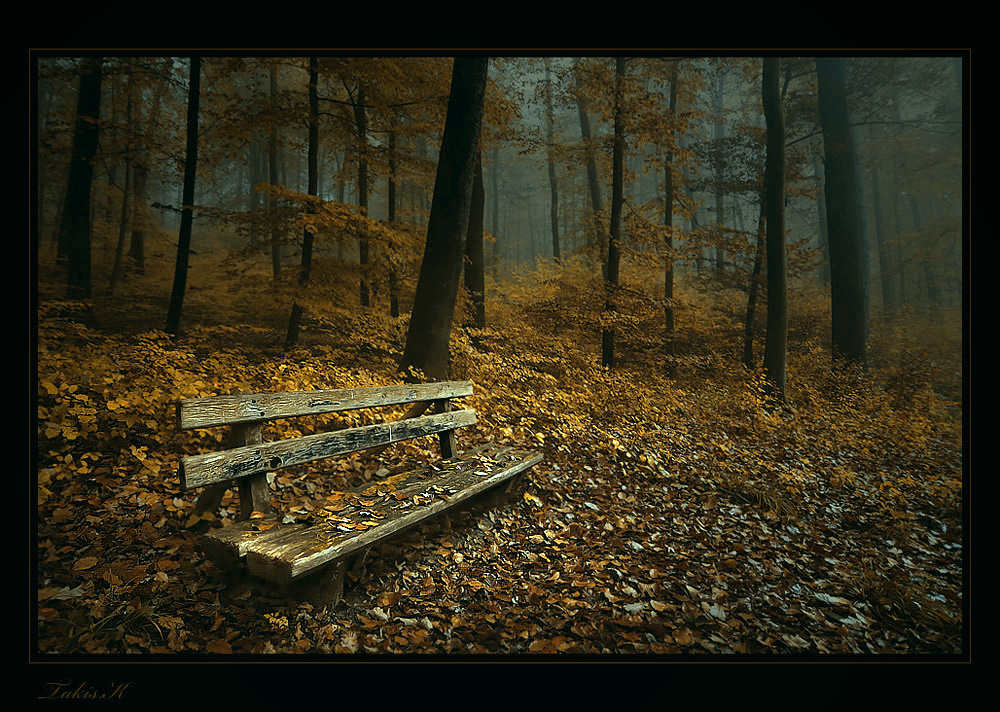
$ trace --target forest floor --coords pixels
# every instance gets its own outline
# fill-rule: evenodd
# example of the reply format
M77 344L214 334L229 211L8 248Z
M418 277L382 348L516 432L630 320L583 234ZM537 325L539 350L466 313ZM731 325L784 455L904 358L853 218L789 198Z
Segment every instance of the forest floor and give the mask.
M215 437L179 434L172 420L175 399L241 389L294 390L399 382L394 359L402 333L357 317L334 328L315 311L302 344L290 353L281 349L280 321L250 323L234 301L195 281L186 305L184 338L174 342L157 330L163 304L141 305L139 293L72 304L42 284L39 296L35 552L37 579L35 654L39 660L259 660L275 656L333 659L507 660L740 660L853 660L861 656L962 662L968 656L961 391L916 382L916 361L907 363L908 377L878 383L826 374L821 349L807 341L790 355L789 380L795 410L769 411L757 397L756 379L720 354L719 334L738 334L738 322L725 323L726 304L689 317L702 323L672 377L656 375L655 350L637 336L620 341L623 365L613 373L595 366L597 342L568 331L588 325L556 308L544 280L495 302L495 326L479 335L476 348L463 341L454 376L474 380L480 423L460 436L460 448L493 438L541 449L545 460L530 471L524 496L491 509L474 508L414 529L374 550L336 608L285 600L246 581L234 583L198 552L198 530L232 523L239 505L228 496L210 522L192 516L197 492L181 492L175 471L181 457L218 446ZM275 507L295 515L307 512L330 491L377 480L383 468L434 454L415 443L368 458L361 454L320 469L278 474L273 489Z

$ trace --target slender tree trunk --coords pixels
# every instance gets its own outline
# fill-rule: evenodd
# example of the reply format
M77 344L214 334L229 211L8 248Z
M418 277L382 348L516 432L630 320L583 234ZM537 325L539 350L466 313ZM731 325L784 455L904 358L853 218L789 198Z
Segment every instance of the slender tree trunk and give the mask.
M318 188L318 57L311 57L309 67L309 84L308 89L309 115L308 140L308 195L317 196ZM303 232L303 238L301 254L301 265L298 282L300 288L304 288L309 282L311 267L312 250L314 237L311 231L307 227ZM292 348L297 344L304 308L296 299L293 305L285 342L285 349ZM310 203L307 212L315 212L315 206Z
M869 142L872 148L871 167L872 198L880 277L879 277L883 307L888 312L893 308L891 276L892 269L888 238L884 217L884 208L881 198L879 169L881 158L876 149L877 143L873 136L873 129L869 126Z
M485 298L483 231L484 209L484 193L480 152L476 162L475 175L471 200L470 216L466 241L465 286L471 296L473 311L471 327L479 329L485 328Z
M432 379L447 378L449 370L449 342L463 260L475 176L488 67L488 58L459 56L454 62L450 95L427 231L427 236L401 368L411 378L413 368Z
M270 217L271 225L271 250L272 278L275 285L279 282L281 271L281 246L282 230L276 217L273 213ZM271 186L279 185L278 162L277 128L272 125L268 137L268 181ZM275 61L269 68L269 94L272 102L276 102L279 67ZM266 204L269 209L278 205L279 200L270 193Z
M931 305L938 306L940 302L940 297L936 273L930 260L927 256L927 247L922 245L920 248L920 261L921 269L924 275L927 294L928 299ZM922 221L917 197L912 190L908 194L915 231L919 234L922 230Z
M817 205L819 224L819 240L822 258L822 263L820 273L820 280L823 285L830 285L830 269L829 246L825 196L825 187L823 183L823 167L822 160L818 154L814 154L812 160L815 178L821 189L817 196Z
M126 240L129 234L130 222L130 200L133 187L132 148L135 128L134 115L134 86L128 86L126 102L126 128L127 134L124 160L125 166L125 175L123 183L123 192L119 225L119 232L114 261L109 282L108 293L113 293L122 275L124 260Z
M494 280L499 279L499 265L501 260L500 237L499 216L500 212L499 205L498 149L494 148L492 152L491 168L492 198L492 203L491 207L492 215L492 226L491 231L493 236L492 259L492 273Z
M764 58L762 84L763 104L767 127L765 181L766 203L767 307L767 327L764 360L764 373L770 396L782 403L786 402L786 366L788 310L784 216L785 196L785 129L779 87L779 58Z
M553 93L550 75L549 60L545 58L546 125L547 131L547 158L551 200L550 201L550 214L553 260L558 263L561 257L560 252L559 221L559 207L558 184L554 156L554 124Z
M723 115L724 95L724 78L720 75L716 84L714 101L718 112L713 121L713 139L716 156L721 155L723 138L725 138L725 124ZM721 167L717 164L714 171L715 222L719 230L719 240L724 239L725 216L724 212L725 176ZM715 273L720 276L724 273L725 255L724 250L721 245L715 248Z
M867 247L865 243L859 199L856 163L848 116L845 83L844 63L842 58L817 58L816 63L818 82L818 104L824 139L826 200L831 263L831 302L833 354L835 359L842 359L867 369L867 346L869 331L869 296Z
M394 126L389 135L389 169L387 198L388 210L388 221L391 224L396 222L396 134ZM396 246L392 246L389 250L389 282L390 316L394 319L399 317L399 309L398 276L395 264L395 254Z
M148 197L147 182L149 174L150 157L147 149L140 147L135 151L134 168L134 204L136 208L136 216L134 217L129 249L129 256L136 274L145 275L145 242L150 222L148 211ZM159 130L164 95L167 91L166 84L161 84L154 92L152 105L148 119L141 133L147 137L155 136Z
M166 332L176 337L179 331L188 270L193 217L198 145L198 119L200 95L200 56L192 56L190 62L190 74L187 119L187 139L182 202L182 211L173 286L166 321Z
M137 215L133 217L129 248L128 254L136 274L141 275L145 274L144 248L147 231L147 218L145 211L148 198L147 189L148 167L145 156L139 156L133 172L133 192Z
M606 298L604 310L607 319L613 321L613 316L617 309L617 295L619 279L622 208L624 203L623 186L625 143L624 128L623 86L625 74L625 58L619 56L616 61L614 93L614 139L612 159L612 196L608 253L608 268L605 283ZM615 330L613 324L605 324L602 333L602 365L612 369L615 365Z
M756 312L764 260L766 255L766 192L762 192L760 196L760 207L757 232L755 256L750 281L747 310L744 328L744 343L743 364L748 369L755 369L755 362L753 349L754 329Z
M91 292L91 255L90 205L93 164L98 142L102 72L102 59L94 57L83 62L78 99L71 160L60 225L57 254L68 262L68 297L72 299L89 299Z
M367 119L364 88L360 87L358 91L358 98L354 106L354 110L358 139L358 201L362 214L367 216L368 210L368 172L367 149ZM359 294L361 307L369 307L371 299L369 283L366 275L369 262L369 246L367 238L360 238L359 243L359 261L361 268L361 274Z
M603 278L607 279L607 263L605 237L600 219L603 208L601 189L589 119L583 99L580 79L576 75L576 91L575 95L581 130L581 134L586 160L586 168L587 180L591 201L591 206L593 213L594 224L601 227L601 233L598 246L601 268Z
M674 372L675 340L674 279L674 263L675 259L673 233L673 205L674 201L673 160L674 153L673 148L676 132L676 128L671 131L670 143L668 147L664 164L664 215L666 259L664 278L665 340L665 352L668 372L671 376ZM678 62L673 62L671 67L669 105L671 120L676 122L677 110L678 80Z

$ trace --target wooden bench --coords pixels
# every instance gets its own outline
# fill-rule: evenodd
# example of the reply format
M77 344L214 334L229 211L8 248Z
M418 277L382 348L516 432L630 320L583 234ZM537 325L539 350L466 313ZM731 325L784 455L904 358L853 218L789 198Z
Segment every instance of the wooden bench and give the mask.
M240 509L237 523L208 531L201 538L201 550L224 569L244 567L251 575L276 584L283 594L334 605L342 594L345 571L358 566L372 545L486 492L505 495L524 472L543 458L536 452L489 443L458 453L455 430L477 423L474 409L452 409L451 399L472 395L472 382L458 381L425 384L282 393L241 394L181 400L177 406L180 429L230 427L227 450L184 457L178 474L182 489L205 488L194 507L197 514L217 510L228 487L238 485ZM403 471L348 492L330 492L320 512L314 510L307 521L290 521L289 517L271 509L267 474L322 459L373 448L376 453L401 440L434 435L439 437L441 460ZM343 429L263 443L260 424L273 420L411 403L402 420Z

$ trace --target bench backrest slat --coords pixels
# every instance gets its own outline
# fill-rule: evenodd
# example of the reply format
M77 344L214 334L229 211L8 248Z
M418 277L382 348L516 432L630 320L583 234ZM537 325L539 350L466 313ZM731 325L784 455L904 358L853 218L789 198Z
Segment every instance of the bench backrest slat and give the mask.
M182 489L198 487L306 463L316 460L418 437L439 433L476 424L475 410L463 409L389 423L378 424L258 444L212 453L202 454L184 458L179 471Z
M438 383L281 393L240 394L181 400L177 406L179 425L182 430L211 427L327 413L421 401L431 401L472 395L473 386L470 381L451 381Z

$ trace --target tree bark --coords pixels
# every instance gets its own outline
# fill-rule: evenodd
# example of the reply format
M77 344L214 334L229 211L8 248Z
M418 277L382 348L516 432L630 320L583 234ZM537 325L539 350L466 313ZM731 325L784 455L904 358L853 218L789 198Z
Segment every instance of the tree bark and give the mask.
M359 87L357 100L354 105L354 111L358 141L358 204L363 215L368 215L368 172L367 149L367 119L364 87ZM360 238L359 243L359 261L361 268L361 276L359 288L359 298L362 308L370 305L370 289L366 274L369 262L369 246L367 238Z
M412 368L435 380L446 378L449 370L449 343L458 287L461 276L479 143L489 59L482 57L458 57L454 62L451 89L427 231L427 236L401 368L406 373Z
M100 113L102 70L102 59L95 57L84 62L81 75L71 160L58 239L58 256L68 262L68 298L73 299L89 298L91 291L91 255L90 204L94 157L97 149L99 131L98 124Z
M390 131L388 145L389 149L388 164L389 170L387 195L388 213L388 222L392 225L396 220L396 203L397 199L396 182L396 137L395 126ZM390 254L389 281L390 316L394 319L399 317L399 288L397 271L395 265L395 255Z
M824 140L826 200L831 269L831 305L833 357L867 369L867 348L869 332L869 297L867 247L864 236L858 190L857 169L848 116L843 58L817 58L818 102Z
M750 282L746 317L744 327L744 343L743 364L748 369L756 368L753 348L754 326L764 261L766 254L766 192L762 191L760 197L760 205L757 234L757 244Z
M559 209L558 184L554 156L554 122L553 95L548 58L545 58L546 125L547 131L547 155L548 173L550 188L550 214L553 260L558 263L561 259L560 250L559 223L558 217Z
M828 286L830 282L830 269L829 246L825 196L825 187L823 183L823 164L819 155L814 153L812 161L815 178L821 190L817 196L817 207L819 223L819 242L823 261L819 277L822 284Z
M124 160L125 166L125 176L123 182L123 192L119 225L119 232L114 261L109 282L108 293L113 293L122 275L126 240L129 233L130 224L130 200L133 189L133 161L132 156L133 138L135 130L134 111L134 94L136 90L134 86L128 86L126 102L126 127L127 135Z
M308 101L309 108L308 147L308 195L317 197L318 187L318 96L317 92L318 78L318 57L311 57L309 67ZM307 227L303 232L303 238L301 254L301 264L298 282L300 287L307 285L310 277L312 252L314 236ZM304 308L296 300L293 305L285 342L285 349L291 348L297 344ZM306 212L314 212L314 207L310 204Z
M473 310L471 327L479 329L486 327L484 294L485 290L483 233L484 211L484 192L480 151L477 157L466 245L466 258L464 274L466 288L470 294Z
M175 337L179 334L180 324L188 270L193 217L198 145L198 119L200 96L200 56L192 56L190 62L190 73L187 118L187 136L181 219L173 285L167 316L165 331Z
M276 218L272 213L271 218L271 252L272 276L276 286L281 273L281 230ZM268 181L270 185L275 186L279 184L278 166L277 128L272 124L268 138ZM271 65L269 72L269 94L273 103L277 99L278 67L276 62ZM278 205L278 200L271 195L266 203L269 209Z
M873 128L869 126L869 142L872 149L871 168L872 198L877 249L879 265L879 278L883 307L888 313L893 307L891 278L892 268L888 239L884 216L884 207L881 199L880 172L879 167L881 159L876 148L877 142L873 136Z
M625 142L624 127L623 87L625 74L625 58L619 56L616 60L614 91L614 139L612 159L612 197L608 251L607 274L605 281L606 300L604 309L606 317L611 318L617 310L616 304L619 278L622 210L624 201L623 186ZM615 365L615 330L613 324L608 324L602 330L602 365L612 369Z
M674 271L673 206L675 193L672 169L674 151L673 146L676 134L676 128L672 131L664 165L664 215L666 259L664 276L665 344L665 351L668 373L672 374L674 370L673 358L675 351ZM671 67L669 105L671 120L675 121L677 116L678 70L677 62L673 62Z
M781 403L786 402L786 363L788 316L787 277L784 217L785 195L785 131L779 86L779 58L764 58L762 84L763 104L767 127L765 178L766 208L767 303L767 325L764 360L764 374L770 397Z
M581 134L586 160L586 173L595 225L600 225L599 221L603 206L600 184L592 138L588 113L586 112L582 92L581 83L577 75L576 80L576 100L581 130ZM607 261L605 253L606 247L603 233L598 246L602 275L606 280L607 274Z

